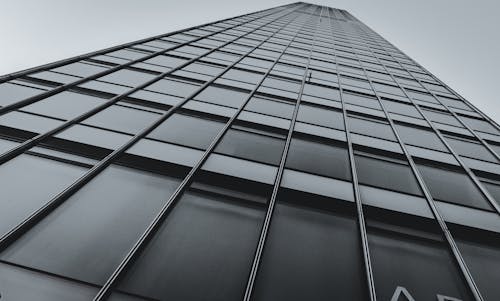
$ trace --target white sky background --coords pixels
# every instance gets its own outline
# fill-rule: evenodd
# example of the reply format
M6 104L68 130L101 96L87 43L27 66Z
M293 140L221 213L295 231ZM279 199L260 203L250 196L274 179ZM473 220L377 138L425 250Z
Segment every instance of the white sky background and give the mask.
M0 0L0 74L5 74L111 46L204 23L272 7L291 2L278 0L134 0ZM500 87L500 0L419 0L342 0L336 1L312 0L309 2L345 9L383 36L498 122L500 122L500 100L497 91Z

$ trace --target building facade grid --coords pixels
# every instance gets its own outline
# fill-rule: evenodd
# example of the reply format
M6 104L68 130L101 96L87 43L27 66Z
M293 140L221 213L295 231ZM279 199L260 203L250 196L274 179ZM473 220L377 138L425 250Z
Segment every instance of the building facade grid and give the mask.
M0 227L0 295L7 300L166 300L171 299L194 300L400 300L499 300L500 292L493 281L500 276L500 126L406 55L346 11L299 2L157 36L0 77L0 176L4 185Z

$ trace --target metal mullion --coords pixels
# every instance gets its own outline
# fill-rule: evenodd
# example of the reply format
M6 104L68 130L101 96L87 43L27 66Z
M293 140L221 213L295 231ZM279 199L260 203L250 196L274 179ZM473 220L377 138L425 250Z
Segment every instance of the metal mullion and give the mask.
M471 293L476 301L484 301L468 267L459 250L444 220L438 210L434 200L429 191L424 181L404 143L400 137L396 129L393 121L385 107L373 85L373 83L367 72L365 67L360 63L360 65L386 117L409 164L411 169L417 180L419 185L423 192L427 202L434 216L453 255L460 268L462 275L466 281ZM354 54L359 62L360 62L359 57L355 51Z
M216 32L214 32L198 38L178 44L169 48L152 53L144 57L124 63L92 75L80 79L70 83L64 84L48 91L35 95L14 103L4 106L0 108L0 116L11 111L25 106L46 98L86 82L96 79L114 72L163 54L179 48L196 42L209 37L257 20L275 14L274 12L261 17L244 22L224 29ZM271 21L239 36L231 41L232 42L251 33L273 21ZM179 66L159 75L159 77L163 77L179 69ZM212 48L209 52L197 57L200 58L222 47L229 44L229 43L219 46L217 46L215 50ZM192 59L181 65L183 67L192 62ZM284 11L279 11L280 13Z
M162 38L192 30L202 28L211 25L215 25L218 23L241 18L246 16L250 16L255 14L264 12L282 7L284 9L274 12L276 13L283 12L286 8L284 7L296 5L297 4L293 3L259 11L252 12L250 13L215 21L202 24L175 31L146 38L134 41L87 53L69 58L53 62L16 72L0 76L0 83L15 79L36 72L44 71L89 58L96 55L101 55L106 53L123 49L136 45ZM257 20L257 18L252 20Z
M343 97L343 91L341 79L341 75L338 69L337 55L336 52L335 47L332 47L332 52L335 58L335 63L339 89L340 93L341 106L344 120L344 124L346 135L346 140L348 147L348 151L351 171L353 188L357 212L357 216L359 227L359 232L361 240L365 270L365 276L366 278L370 301L376 301L377 299L372 266L365 219L363 209L363 205L360 192L356 166L355 163L352 141L350 134L347 111ZM334 36L332 19L329 18L330 24L331 35Z
M392 73L387 70L385 64L382 64L377 56L375 56L377 61L391 77L395 81L397 85L404 93L417 110L423 117L442 142L450 152L474 183L476 186L486 198L490 205L493 207L497 214L500 214L500 206L481 183L476 176L444 138L440 131L436 128L432 121L423 113L421 108L407 92L405 87L402 86L397 80ZM416 80L418 81L417 77L411 76ZM401 64L399 65L403 68L406 68ZM371 53L373 54L373 51L369 48ZM431 91L427 89L428 93ZM395 58L390 54L393 59ZM404 70L408 71L407 69Z
M390 51L386 51L402 68L410 74L412 78L416 80L426 91L433 95L440 104L445 107L447 111L451 113L454 117L458 119L462 125L474 135L496 158L500 161L500 154L497 154L484 140L481 136L480 136L459 117L458 117L457 113L450 109L447 105L443 103L437 98L435 93L422 84L421 80L417 78L414 74L410 72L408 68L403 65ZM406 55L399 49L379 35L379 37L385 41L392 46L416 65L422 69L439 83L448 89L456 96L470 106L481 116L485 119L496 128L500 131L500 125L480 110L467 100L461 96L438 78L436 77L426 69L411 58ZM365 25L367 27L371 30L372 29ZM381 44L377 42L380 45Z
M500 125L495 121L480 110L473 104L463 97L449 86L434 75L431 72L407 55L397 47L380 35L373 31L370 27L363 23L357 20L383 40L388 44L398 51L408 59L423 70L429 75L436 81L448 89L457 97L464 102L470 106L480 115L491 123L495 127L500 130ZM396 59L397 62L401 65L400 61ZM409 73L415 78L411 72ZM407 71L409 69L403 68ZM377 42L379 45L381 43ZM386 51L389 53L391 52ZM382 46L385 49L386 48Z
M51 130L27 140L13 148L0 155L0 165L17 156L46 138L51 136L101 111L133 93L154 83L160 80L166 76L208 55L225 46L230 44L240 38L245 36L266 25L273 22L278 19L289 14L298 9L298 7L288 13L274 19L258 27L257 28L219 46L213 48L209 51L199 56L192 58L181 65L162 73L154 78L126 92L112 98L100 105L72 119L67 121Z
M132 261L149 241L163 221L166 217L171 208L182 194L191 182L196 172L200 170L202 166L211 154L229 128L243 110L246 105L256 92L269 73L279 60L293 40L293 37L289 43L282 51L280 55L267 70L263 78L259 81L243 103L231 118L227 122L210 144L196 164L192 168L163 206L149 225L126 255L95 297L94 301L106 300L110 292L110 290L121 275L132 262ZM287 24L293 22L296 18L290 20ZM276 32L282 29L280 27Z
M272 36L270 36L258 45L251 49L244 55L227 67L218 75L203 85L197 90L167 111L159 118L149 126L138 133L126 143L105 157L67 188L54 197L43 206L31 214L19 224L0 237L0 250L4 248L11 241L22 234L32 225L42 218L80 188L93 178L101 171L112 162L112 160L124 152L136 142L145 136L170 116L178 109L184 105L188 101L193 98L244 58ZM291 12L276 19L278 19L292 13Z
M312 50L315 42L313 40L308 58L308 62L305 69L298 96L295 106L285 144L280 162L273 186L273 190L267 207L266 214L262 227L252 266L247 283L244 296L242 301L250 301L251 299L255 282L268 234L275 207L277 195L281 184L282 177L284 172L286 160L292 137L300 105L305 83L306 82ZM313 15L309 17L312 19L316 16ZM316 38L316 33L314 39ZM317 24L316 29L317 31Z

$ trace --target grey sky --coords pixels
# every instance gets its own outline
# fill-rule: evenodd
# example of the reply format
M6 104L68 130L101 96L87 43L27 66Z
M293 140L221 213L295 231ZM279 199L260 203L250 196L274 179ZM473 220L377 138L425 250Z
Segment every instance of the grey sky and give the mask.
M0 35L2 43L0 50L0 74L5 74L80 54L150 36L291 2L276 0L209 0L205 1L135 0L11 0L2 2L0 13ZM460 0L422 0L418 1L394 0L350 0L328 1L314 0L310 3L322 4L347 10L398 47L498 122L500 122L500 107L496 92L500 85L498 73L500 69L500 19L498 15L500 2L495 0L464 1Z

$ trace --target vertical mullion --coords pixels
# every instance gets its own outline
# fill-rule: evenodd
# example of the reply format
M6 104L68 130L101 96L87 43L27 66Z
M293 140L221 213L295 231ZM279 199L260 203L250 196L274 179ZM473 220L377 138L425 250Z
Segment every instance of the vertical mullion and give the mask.
M393 75L392 73L388 71L386 67L373 52L369 46L368 48L377 61L391 77L396 83L399 88L403 91L406 96L417 110L423 117L428 124L435 133L457 161L471 179L476 187L477 187L486 198L489 204L493 207L497 214L500 214L500 206L481 183L476 176L444 138L440 131L436 127L433 123L422 111L419 104L417 104L411 96L407 93L406 88L401 85ZM417 81L421 83L413 74L400 63L398 64L409 73ZM493 153L499 160L500 158L494 152ZM476 136L477 136L470 128L469 130ZM394 60L396 58L389 53ZM453 113L451 110L444 105L448 110ZM432 91L426 88L429 93ZM433 93L432 95L437 99ZM465 125L461 120L459 121ZM457 118L459 116L454 116ZM426 87L422 85L424 88Z
M268 11L275 11L273 13L281 12L285 10L287 6L293 6L294 4L285 5L241 15L199 25L175 31L146 38L111 47L91 52L73 57L31 68L1 76L0 77L0 83L15 79L35 72L46 71L46 70L62 66L92 57L92 56L104 54L110 52L119 50L139 44L145 43L151 41L187 31L193 30L223 22L240 18ZM278 12L274 10L281 8Z
M144 232L127 254L112 274L95 297L93 301L99 301L106 300L116 282L150 240L175 204L191 182L196 172L200 170L202 166L211 154L229 128L243 110L246 105L253 96L262 83L288 47L294 41L295 36L283 50L266 72L263 78L257 83L255 87L237 111L227 122L212 141L199 160L191 169L183 180L172 194ZM287 23L292 23L293 19Z
M224 29L214 32L208 34L183 43L178 44L169 48L154 52L144 57L115 66L97 73L57 87L47 91L27 98L2 107L0 109L0 116L16 109L20 108L51 96L86 82L96 79L114 72L155 57L179 48L212 36L238 27L272 15L286 11L281 9L281 11L272 13L246 21L240 23ZM184 64L159 75L159 77L163 77L185 66ZM217 49L210 49L212 50L198 57L206 56ZM187 61L185 64L191 63L194 58ZM218 49L224 45L216 47ZM115 97L121 97L119 95ZM259 26L260 28L264 26ZM240 37L233 40L240 38Z
M244 296L243 297L243 301L250 301L252 296L255 284L256 278L260 265L263 252L267 238L274 211L277 196L280 186L284 170L290 144L296 121L304 87L307 76L312 50L315 43L317 28L317 24L313 40L309 54L308 61L305 69L298 96L293 113L285 144L280 162L273 186L273 190L268 204L264 221L262 226L258 244L255 253ZM304 21L304 27L308 22L310 21ZM313 19L314 15L309 18ZM318 21L322 18L320 17Z
M353 148L350 133L347 112L343 98L343 89L341 81L341 75L338 69L338 65L337 56L335 48L335 42L332 42L333 46L332 48L335 59L335 63L340 95L341 105L346 135L346 140L348 147L348 152L351 172L352 174L352 182L356 206L357 216L362 249L365 269L365 274L370 301L376 301L377 299L372 266L365 220L364 216L363 207L356 168L355 164ZM332 36L334 36L332 20L330 18L330 28Z
M277 31L255 46L244 55L227 67L220 73L202 86L197 90L167 111L159 118L147 127L138 133L119 148L115 150L100 161L64 190L55 196L43 206L31 214L16 226L0 237L0 250L5 248L10 243L16 239L67 199L70 196L96 176L116 158L138 141L144 137L158 126L170 116L178 109L229 70L235 65L249 55L252 51L256 49L266 41L276 34ZM292 11L282 16L278 17L269 23L273 22L294 12ZM251 30L248 34L255 30Z
M404 143L398 133L396 129L393 121L385 107L373 85L372 81L365 68L360 62L360 60L352 46L351 45L352 50L358 61L382 109L392 129L409 164L411 169L417 180L425 196L427 202L433 214L454 257L459 266L461 272L468 285L468 286L476 301L484 301L474 280L446 224L446 223L440 214L434 201L424 181Z
M203 54L193 58L178 66L172 69L162 73L154 78L140 85L112 98L100 105L76 117L61 124L53 129L29 139L0 155L0 165L17 156L46 138L58 133L67 128L81 121L82 121L112 105L135 92L140 90L152 84L200 59L235 41L264 27L268 24L274 22L274 20L266 23L221 45L213 48L209 51ZM179 107L177 105L172 108Z

